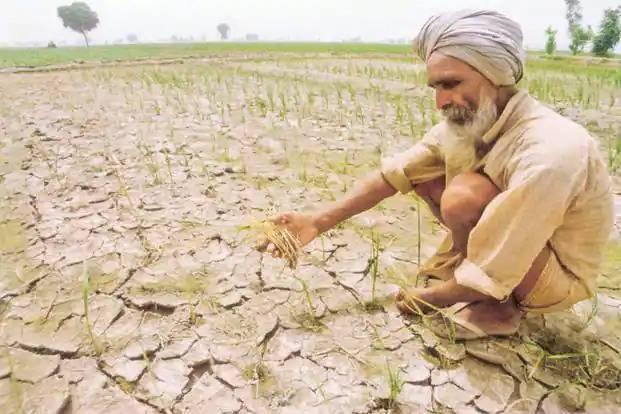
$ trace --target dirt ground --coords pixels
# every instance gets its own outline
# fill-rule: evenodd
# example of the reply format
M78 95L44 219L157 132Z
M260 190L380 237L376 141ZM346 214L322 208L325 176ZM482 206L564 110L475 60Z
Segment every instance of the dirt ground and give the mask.
M284 54L207 58L160 66L111 67L41 73L1 74L0 78L0 413L380 413L498 413L620 412L621 408L621 296L621 250L617 238L610 243L596 300L581 303L565 313L526 316L518 334L510 338L457 342L437 338L420 318L402 318L391 301L398 280L413 283L417 262L431 255L444 232L428 210L413 197L399 195L333 230L309 247L295 270L252 249L253 235L243 228L278 211L308 209L342 196L357 178L378 167L381 156L403 151L439 119L421 67L387 57L363 58ZM619 89L596 95L603 103L579 105L569 99L550 103L602 138L602 149L616 166L609 140L619 135ZM621 196L617 195L617 226L621 225ZM376 234L375 255L371 235Z

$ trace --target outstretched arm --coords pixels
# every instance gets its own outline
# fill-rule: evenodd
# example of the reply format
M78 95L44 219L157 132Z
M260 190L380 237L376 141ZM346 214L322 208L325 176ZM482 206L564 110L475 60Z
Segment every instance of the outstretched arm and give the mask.
M395 195L397 190L390 185L384 178L380 171L374 171L362 180L358 182L345 198L332 203L325 208L313 214L314 221L320 233L327 231L343 221L353 216L369 209L373 207L386 198Z

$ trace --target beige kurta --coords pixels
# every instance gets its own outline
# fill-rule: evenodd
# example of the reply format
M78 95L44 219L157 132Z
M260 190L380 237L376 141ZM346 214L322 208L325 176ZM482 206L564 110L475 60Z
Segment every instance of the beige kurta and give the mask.
M453 271L457 282L501 300L506 298L520 282L541 250L549 243L561 264L585 284L590 293L594 292L603 250L614 222L611 182L596 141L584 128L544 106L524 91L519 91L509 102L497 122L482 139L485 145L478 153L461 145L443 122L431 129L420 141L407 151L394 157L382 160L382 172L386 180L396 189L403 193L410 191L414 185L445 175L447 184L460 172L482 170L502 191L485 209L481 218L469 236L467 255ZM451 240L447 240L438 255L446 255Z

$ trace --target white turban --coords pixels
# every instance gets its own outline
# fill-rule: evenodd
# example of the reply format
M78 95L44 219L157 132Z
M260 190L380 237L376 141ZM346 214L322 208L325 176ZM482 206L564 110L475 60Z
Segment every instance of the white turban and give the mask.
M433 52L438 51L445 55L453 57L466 63L473 67L497 86L515 85L522 78L525 53L522 44L523 36L519 24L498 12L486 10L463 10L434 16L427 21L414 41L414 50L426 63Z

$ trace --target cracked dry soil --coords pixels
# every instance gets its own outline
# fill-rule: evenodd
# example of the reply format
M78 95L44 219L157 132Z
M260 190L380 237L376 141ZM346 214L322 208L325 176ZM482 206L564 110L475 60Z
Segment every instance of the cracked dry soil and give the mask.
M618 295L621 252L615 240L608 252L597 303L579 303L571 312L527 317L517 336L455 344L435 337L420 320L401 318L390 299L396 290L389 275L413 273L419 258L429 257L444 231L413 198L398 196L344 224L308 247L295 271L256 251L240 227L275 211L305 209L342 195L360 175L378 165L380 154L403 150L436 120L431 97L424 87L421 67L386 56L232 55L160 66L142 65L0 76L0 198L0 412L57 413L420 413L508 413L617 412L621 409L620 306ZM572 104L559 109L598 132L618 128L619 106L595 110ZM375 291L371 293L371 229L380 235L379 274ZM376 306L367 306L372 294L376 296Z

